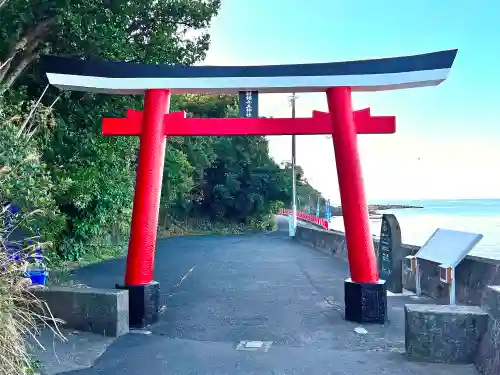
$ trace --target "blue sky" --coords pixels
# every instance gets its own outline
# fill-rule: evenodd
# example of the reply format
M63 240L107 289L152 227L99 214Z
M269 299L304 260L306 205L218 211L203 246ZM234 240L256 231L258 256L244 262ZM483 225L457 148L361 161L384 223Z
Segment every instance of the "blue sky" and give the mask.
M375 115L397 115L397 135L360 136L360 150L368 200L491 197L500 197L500 174L498 166L500 159L500 106L498 62L500 58L500 21L500 2L493 0L423 0L415 1L377 0L225 0L219 15L213 22L211 29L212 43L205 63L216 65L248 65L336 61L417 54L458 47L459 52L449 79L437 87L362 94L355 94L353 98L355 108L371 107ZM327 196L338 202L338 192L332 142L323 136L303 136L298 139L297 157L311 183ZM260 114L288 117L287 95L262 95L260 99ZM298 116L309 117L313 109L326 110L326 101L323 94L301 94L297 102ZM271 153L278 162L290 158L290 137L271 137L270 142Z

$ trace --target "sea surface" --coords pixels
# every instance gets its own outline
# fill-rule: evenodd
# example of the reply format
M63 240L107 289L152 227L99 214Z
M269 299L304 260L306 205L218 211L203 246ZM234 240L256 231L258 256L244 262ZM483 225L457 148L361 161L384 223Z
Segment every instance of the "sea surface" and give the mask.
M463 231L483 234L484 237L472 251L470 255L500 259L500 199L460 199L458 200L437 200L372 202L374 203L403 204L425 207L420 209L404 209L381 211L385 213L391 213L396 215L401 227L403 243L422 246L437 228L452 229ZM370 219L371 234L379 237L381 219ZM330 222L330 227L337 230L344 231L344 225L341 217L333 217Z

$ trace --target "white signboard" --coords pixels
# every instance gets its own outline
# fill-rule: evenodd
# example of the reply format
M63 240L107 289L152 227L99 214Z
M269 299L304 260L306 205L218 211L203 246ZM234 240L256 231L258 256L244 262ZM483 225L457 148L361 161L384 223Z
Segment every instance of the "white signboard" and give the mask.
M446 268L450 267L455 268L470 252L483 237L483 234L472 233L446 229L439 228L434 233L420 249L415 256L419 259L422 259L437 263Z
M483 235L474 233L464 232L439 228L434 233L421 248L414 257L415 261L415 273L416 289L417 295L421 295L420 274L420 268L418 260L426 260L438 264L440 275L440 280L449 285L449 294L450 304L455 304L456 300L455 268L469 253L483 237Z

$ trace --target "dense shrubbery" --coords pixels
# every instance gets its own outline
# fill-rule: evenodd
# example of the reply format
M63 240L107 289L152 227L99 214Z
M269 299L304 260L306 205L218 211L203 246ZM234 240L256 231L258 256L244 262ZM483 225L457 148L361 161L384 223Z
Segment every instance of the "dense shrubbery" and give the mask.
M57 0L9 0L0 2L0 89L0 165L0 204L15 202L25 212L40 208L44 213L31 221L32 227L39 228L43 238L51 243L49 256L53 259L74 260L110 248L122 246L127 241L132 205L138 142L136 137L100 137L101 116L123 116L127 108L142 108L142 97L116 96L72 92L62 93L52 87L45 90L45 77L38 70L37 57L42 53L98 58L191 64L204 58L209 39L206 29L221 4L219 0L174 0L159 2L136 0L125 3L112 0L86 0L76 3ZM196 226L195 230L226 227L238 229L249 227L266 228L270 215L291 200L291 174L288 166L280 167L269 157L267 141L262 137L178 137L169 141L167 146L160 212L160 229L162 233L182 233L189 230L185 226ZM185 109L190 116L211 117L232 117L237 113L237 97L229 95L181 95L172 98L171 110ZM317 192L302 182L299 187L299 194L316 196ZM188 30L196 30L194 39Z

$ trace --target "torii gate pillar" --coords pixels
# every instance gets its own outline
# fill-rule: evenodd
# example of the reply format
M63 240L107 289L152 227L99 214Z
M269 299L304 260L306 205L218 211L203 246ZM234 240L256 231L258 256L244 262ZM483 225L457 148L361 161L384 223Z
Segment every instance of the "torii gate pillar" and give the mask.
M345 296L345 316L346 320L368 323L384 323L387 315L387 302L385 281L379 279L378 269L373 242L370 232L368 210L366 201L360 160L357 142L357 134L353 114L350 87L335 87L326 90L329 112L332 119L332 134L344 225L351 278L345 280L344 288Z
M142 129L140 135L140 143L134 200L125 279L125 285L116 285L120 289L126 289L129 293L129 321L131 327L144 327L157 321L159 309L159 282L153 281L154 257L156 244L163 171L166 145L165 124L165 114L169 112L170 100L170 91L162 89L153 89L145 91L144 102L144 114L142 120Z

